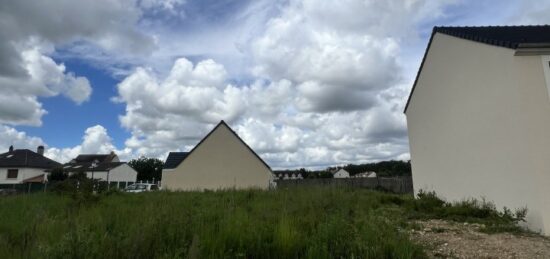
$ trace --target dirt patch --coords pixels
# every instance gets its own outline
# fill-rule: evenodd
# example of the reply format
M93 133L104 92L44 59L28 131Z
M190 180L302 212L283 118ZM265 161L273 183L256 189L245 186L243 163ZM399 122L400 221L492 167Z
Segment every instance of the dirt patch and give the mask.
M427 221L416 221L421 230L411 230L411 238L415 241L426 246L428 255L432 258L536 258L550 258L550 239L536 235L524 234L512 234L508 233L490 234L481 233L479 230L485 226L478 224L474 224L451 222L440 220L431 220Z

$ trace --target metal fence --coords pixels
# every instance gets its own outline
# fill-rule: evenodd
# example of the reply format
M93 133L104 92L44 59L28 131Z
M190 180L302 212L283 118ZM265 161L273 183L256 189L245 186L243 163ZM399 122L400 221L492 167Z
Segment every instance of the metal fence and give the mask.
M407 176L405 177L396 177L388 178L384 177L370 178L318 178L312 179L276 180L277 188L297 187L304 186L328 186L347 187L377 189L398 193L407 194L413 194L413 186L412 177Z

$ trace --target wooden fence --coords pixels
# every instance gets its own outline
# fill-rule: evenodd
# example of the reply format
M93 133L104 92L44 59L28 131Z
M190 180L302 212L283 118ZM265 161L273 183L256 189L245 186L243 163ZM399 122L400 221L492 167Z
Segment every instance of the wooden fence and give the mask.
M280 179L276 180L277 188L282 188L306 186L328 186L349 187L373 189L380 189L396 193L409 194L413 194L413 186L412 177L409 176L405 177L399 177L387 178L383 177L375 178L326 178L306 179L284 180Z

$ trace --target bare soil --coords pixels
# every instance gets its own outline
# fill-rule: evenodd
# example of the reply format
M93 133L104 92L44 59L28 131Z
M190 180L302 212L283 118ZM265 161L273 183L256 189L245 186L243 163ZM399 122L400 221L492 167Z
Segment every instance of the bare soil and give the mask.
M473 224L453 222L438 220L429 220L427 221L416 221L421 230L411 230L411 237L414 241L418 242L426 247L428 255L432 258L536 258L550 258L550 239L536 234L515 234L507 233L487 234L479 231L485 226L479 224Z

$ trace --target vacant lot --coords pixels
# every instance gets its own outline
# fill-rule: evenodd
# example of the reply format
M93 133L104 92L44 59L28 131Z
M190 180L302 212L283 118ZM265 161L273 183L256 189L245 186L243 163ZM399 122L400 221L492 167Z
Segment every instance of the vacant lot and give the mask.
M115 193L96 196L41 194L0 198L0 258L222 258L340 258L426 258L426 247L410 240L412 230L419 227L415 220L425 220L435 218L481 223L485 226L483 232L522 232L513 224L517 220L513 214L497 213L490 204L471 201L453 205L444 203L432 195L423 195L421 199L360 189L354 189L310 187L271 191L169 192L126 194Z

